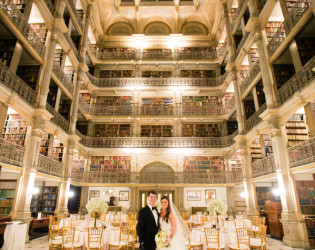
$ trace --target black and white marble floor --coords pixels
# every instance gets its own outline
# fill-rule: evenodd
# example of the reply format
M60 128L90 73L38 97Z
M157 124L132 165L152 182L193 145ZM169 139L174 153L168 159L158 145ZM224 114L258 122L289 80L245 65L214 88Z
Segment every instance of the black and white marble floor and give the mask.
M46 236L32 240L28 243L26 244L24 249L26 250L30 249L35 250L39 250L48 249L48 237ZM293 248L286 246L283 245L283 242L267 237L267 249L270 250L303 250L300 248Z

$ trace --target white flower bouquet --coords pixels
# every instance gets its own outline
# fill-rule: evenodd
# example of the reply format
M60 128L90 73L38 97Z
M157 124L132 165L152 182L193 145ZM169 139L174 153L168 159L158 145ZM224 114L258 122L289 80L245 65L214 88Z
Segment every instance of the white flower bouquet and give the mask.
M169 247L170 247L170 238L167 232L162 230L158 232L155 237L155 241L157 246L157 249L165 249Z
M224 214L227 210L226 206L225 205L222 201L215 200L211 200L208 205L207 209L209 212L210 213L220 215Z
M98 198L93 198L95 199L91 199L86 206L87 209L89 213L102 213L102 214L106 213L108 209L108 205L106 201Z

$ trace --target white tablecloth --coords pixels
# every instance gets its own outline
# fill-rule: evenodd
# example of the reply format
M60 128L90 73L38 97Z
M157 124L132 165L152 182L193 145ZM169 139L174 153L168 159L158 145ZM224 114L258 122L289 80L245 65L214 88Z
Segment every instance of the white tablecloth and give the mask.
M27 224L16 221L17 222L12 222L7 224L4 234L4 244L2 248L4 250L24 250L24 247L26 239Z

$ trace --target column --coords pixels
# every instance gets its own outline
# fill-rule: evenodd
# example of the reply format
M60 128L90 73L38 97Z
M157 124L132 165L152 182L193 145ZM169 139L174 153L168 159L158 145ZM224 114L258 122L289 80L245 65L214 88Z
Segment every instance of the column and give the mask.
M233 187L228 187L226 188L227 198L227 213L228 215L232 215L233 217Z
M94 122L92 120L88 120L88 125L87 136L93 136L94 134Z
M86 208L87 202L88 204L89 187L87 186L82 186L81 188L80 205L79 213L84 214L87 212ZM84 167L83 176L83 181L85 180L84 177L85 174L88 174L88 172L90 168L92 155L90 153L87 158L86 163Z
M256 86L254 86L252 90L253 99L254 99L255 111L256 113L259 109L259 105L257 93L256 88Z
M247 143L246 139L244 135L240 135L235 138L235 141L239 144L242 161L242 165L243 179L244 190L246 195L245 199L246 203L246 214L250 219L251 217L259 215L258 208L255 186L252 177L251 158L248 150Z
M131 168L130 172L131 176L131 183L137 183L137 164L138 166L137 162L138 158L136 153L132 152L130 155L131 161L130 160Z
M16 73L20 60L22 52L23 52L23 47L22 45L18 40L15 45L14 51L12 57L9 68L12 72Z
M187 211L184 205L185 197L184 191L184 187L180 187L176 188L178 189L178 195L179 199L178 208L179 212L187 212Z
M8 109L8 106L1 102L0 103L0 131L3 131L4 125L5 122Z
M308 127L310 136L313 137L315 136L315 118L313 110L312 105L313 104L309 103L308 104L304 106L305 115L306 119L306 123ZM1 129L0 131L2 131Z
M50 42L48 46L45 63L46 63L44 67L44 72L42 80L40 83L38 96L37 97L36 106L39 108L45 108L46 106L47 96L49 91L49 87L50 83L52 70L54 61L54 55L55 51L58 41L58 36L61 35L61 31L64 25L63 15L66 3L65 4L65 0L59 0L57 7L55 18L55 22L50 39Z
M290 165L288 151L286 145L286 143L277 114L277 110L268 110L263 113L262 119L268 121L273 149L279 190L281 191L280 195L282 207L281 220L283 227L284 235L283 240L284 244L296 248L309 248L309 244L305 221L301 213L296 189L294 179L290 171Z
M229 18L229 14L227 8L227 3L224 2L222 5L223 5L224 17L224 23L226 31L227 40L227 44L230 58L230 61L235 61L236 54L235 56L235 48L232 35L231 26Z
M134 212L138 211L136 209L136 188L133 186L131 186L130 189L130 199L128 212Z
M141 77L140 70L140 66L138 62L135 64L135 78L137 78Z
M181 90L177 89L174 94L175 104L175 110L174 115L177 116L181 116L182 114L182 94Z
M224 171L232 171L231 167L229 163L229 158L230 160L231 156L228 152L225 152L223 155L224 164L223 168L224 166Z

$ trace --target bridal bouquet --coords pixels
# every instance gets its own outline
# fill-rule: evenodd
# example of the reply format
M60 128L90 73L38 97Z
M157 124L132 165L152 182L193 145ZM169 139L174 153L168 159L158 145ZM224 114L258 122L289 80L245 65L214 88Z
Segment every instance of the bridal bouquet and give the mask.
M227 209L226 208L225 204L221 201L215 200L211 200L208 205L207 210L208 208L209 213L220 215L225 213Z
M165 249L169 247L170 247L170 238L167 232L162 230L158 232L155 237L155 241L157 246L157 249Z
M108 205L106 201L98 198L93 198L95 199L91 199L86 206L87 209L89 213L106 213L108 208Z

